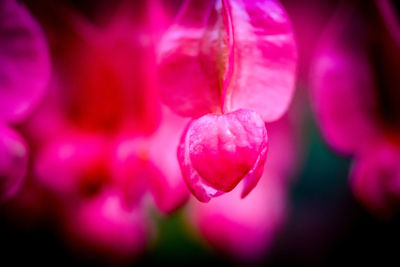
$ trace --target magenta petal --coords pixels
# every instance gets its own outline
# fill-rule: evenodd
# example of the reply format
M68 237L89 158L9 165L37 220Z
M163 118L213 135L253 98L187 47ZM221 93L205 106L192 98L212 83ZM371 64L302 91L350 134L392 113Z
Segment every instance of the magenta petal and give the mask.
M187 0L180 12L176 22L166 33L159 49L160 77L164 101L169 107L180 115L196 117L221 110L227 112L242 108L256 110L266 122L277 119L285 112L292 97L297 57L297 50L290 21L283 8L278 2L273 0L251 1L236 0L228 1L211 1Z
M165 214L169 214L181 207L186 203L189 197L190 193L183 178L176 155L176 149L180 139L180 134L184 128L187 121L173 114L166 109L164 109L162 122L159 128L149 140L149 152L148 156L149 160L154 166L152 175L149 176L150 188L156 204L159 210Z
M25 7L13 0L1 0L0 3L0 118L14 121L20 119L30 111L39 100L43 93L49 79L50 65L49 54L44 35L36 22Z
M28 153L27 148L25 143L22 139L16 132L5 126L0 126L0 200L8 199L16 194L20 188L25 177L27 169L28 161Z
M186 0L175 22L166 33L159 48L159 77L161 88L161 95L165 103L175 112L183 116L198 117L207 113L214 112L220 110L220 92L217 87L218 79L215 67L216 56L215 51L202 51L202 44L204 36L212 35L215 32L213 28L209 29L207 25L210 14L215 5L215 1L209 0ZM204 67L211 66L210 69Z
M204 193L209 197L217 193L231 191L247 174L250 180L246 184L246 190L250 191L255 185L262 173L262 167L265 160L268 142L266 129L263 121L255 112L247 110L239 110L234 112L222 115L206 115L197 120L191 122L183 136L178 150L178 154L184 178L190 187L198 189ZM210 192L210 188L215 190L215 192Z
M267 157L268 145L264 146L259 155L255 163L252 168L245 177L244 180L243 190L241 196L243 198L245 198L254 188L257 184L262 175L264 170L264 165Z
M374 113L375 111L373 82L368 63L365 59L363 55L359 55L354 51L344 51L338 48L330 48L326 47L319 54L314 64L314 69L312 78L313 84L313 89L312 93L316 112L320 123L322 132L330 145L337 150L343 153L352 153L361 148L375 135Z
M188 187L193 194L199 201L204 202L208 202L212 198L224 193L212 187L199 175L197 171L193 166L190 159L190 155L188 147L188 132L193 122L193 121L188 124L181 138L177 153L179 162L183 177Z
M322 133L329 144L338 151L347 154L357 152L358 149L362 149L376 137L379 126L378 121L379 106L376 76L371 63L368 44L371 37L366 30L365 23L360 15L356 11L356 7L350 3L343 3L343 8L339 9L331 21L321 40L312 65L311 71L312 95L315 112L320 122Z
M126 138L117 141L113 148L113 152L111 157L110 172L113 182L122 193L124 200L128 206L134 206L141 202L144 195L148 188L148 183L147 179L148 175L148 166L144 156L146 153L139 143L135 139Z
M283 7L277 0L258 0L254 1L232 0L230 3L234 41L234 48L233 73L226 97L228 102L231 98L231 110L241 108L254 110L266 121L274 121L281 117L288 107L293 95L297 60L297 49L293 31L290 20Z
M272 173L265 172L259 184L249 196L244 199L241 198L240 188L236 188L230 193L217 198L211 202L206 204L195 202L189 206L189 217L192 221L192 225L203 235L207 242L220 251L236 259L244 261L250 261L265 257L285 219L286 214L285 193L283 185L281 183L282 177L277 176Z

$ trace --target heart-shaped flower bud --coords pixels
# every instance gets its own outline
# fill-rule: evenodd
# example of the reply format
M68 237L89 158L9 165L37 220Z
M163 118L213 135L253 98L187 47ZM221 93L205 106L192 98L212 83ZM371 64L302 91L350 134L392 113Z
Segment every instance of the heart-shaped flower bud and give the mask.
M262 172L267 150L267 137L264 122L271 122L280 118L287 109L293 95L297 58L297 48L290 20L281 4L275 0L185 0L174 22L165 34L158 48L158 75L163 102L176 113L182 116L200 119L191 123L184 134L179 148L178 155L183 175L190 189L199 200L206 202L212 197L232 190L243 178L247 177L242 195L247 195L256 184Z
M193 121L189 124L182 138L178 151L178 156L185 181L194 195L201 201L205 202L209 201L211 197L230 191L245 177L246 179L242 193L242 197L248 194L254 187L261 176L268 146L267 133L264 122L256 112L248 110L239 110L234 112L220 115L210 114Z

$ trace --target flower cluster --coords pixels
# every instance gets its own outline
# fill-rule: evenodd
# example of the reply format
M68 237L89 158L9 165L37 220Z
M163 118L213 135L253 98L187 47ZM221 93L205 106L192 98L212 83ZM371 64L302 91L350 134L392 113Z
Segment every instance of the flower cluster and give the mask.
M187 203L191 192L198 199L188 206L188 218L212 245L235 257L250 259L261 257L270 244L285 218L288 177L296 159L293 123L287 116L275 123L287 110L293 96L297 59L297 48L290 20L282 5L277 0L185 0L175 17L171 2L162 0L99 2L93 13L62 1L37 0L27 8L13 0L0 0L0 197L10 197L22 186L21 192L9 204L22 213L53 220L71 245L79 252L91 252L108 260L130 260L144 252L154 231L149 212L153 205L164 215L169 215ZM26 142L9 126L17 122L19 131L26 137ZM208 204L199 203L217 196L221 196ZM236 187L243 179L243 189L240 193ZM264 171L267 152L271 155ZM30 155L29 165L27 156L28 146Z
M211 198L233 190L239 182L243 180L242 198L246 196L256 185L262 174L268 148L268 141L265 123L277 120L286 110L293 95L297 56L297 50L293 32L289 18L280 3L272 0L252 1L239 0L225 1L208 1L189 0L184 3L174 22L164 36L159 49L159 73L162 99L171 109L182 116L194 118L187 126L179 145L178 156L183 176L190 190L199 201L208 202Z

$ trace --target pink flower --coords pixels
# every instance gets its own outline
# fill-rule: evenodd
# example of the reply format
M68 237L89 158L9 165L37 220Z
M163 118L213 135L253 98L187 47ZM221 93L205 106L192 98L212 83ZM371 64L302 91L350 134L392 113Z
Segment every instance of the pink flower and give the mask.
M80 181L79 175L86 172L85 168L92 165L102 165L104 170L122 187L141 187L133 185L127 186L124 181L144 174L157 177L147 177L147 183L155 194L167 194L155 189L154 183L165 183L180 192L176 194L176 203L170 198L155 196L157 204L164 212L171 212L184 202L182 199L187 197L187 193L182 193L177 163L171 162L165 163L160 157L164 154L175 153L175 147L165 145L167 139L172 144L178 145L179 136L175 133L184 127L184 120L162 109L159 101L154 70L155 57L153 45L163 25L153 25L159 22L160 15L155 22L149 18L162 11L159 1L153 1L147 4L142 3L132 4L123 1L110 16L111 20L99 27L65 7L54 6L54 12L59 12L58 16L64 16L69 24L63 25L71 35L62 43L58 43L59 38L65 38L64 33L61 37L53 24L45 24L50 35L54 35L54 47L62 46L62 53L54 53L55 74L47 101L32 119L34 124L28 126L33 132L33 136L46 136L46 140L38 140L44 143L41 148L41 155L37 165L40 179L53 183L62 190L69 191L69 187L60 183L73 183L74 177ZM52 129L38 128L34 125L45 125L53 121ZM60 170L59 180L50 177L56 169ZM65 175L63 170L70 181L66 182L60 175Z
M206 1L186 0L183 5L174 23L165 34L159 47L159 75L163 100L173 111L182 116L194 118L188 125L181 139L178 156L184 178L189 188L199 201L208 202L211 198L232 190L240 181L244 179L243 197L247 195L256 185L261 176L268 149L267 132L264 123L276 120L286 111L293 94L297 53L292 29L289 19L281 5L276 1L246 1L240 0Z
M400 112L399 106L400 96L398 89L400 82L397 72L400 66L400 28L399 19L389 1L375 1L375 3L360 6L343 2L332 19L321 41L313 63L313 72L311 78L313 85L312 95L315 105L315 112L320 123L322 132L327 141L333 148L342 153L354 155L356 160L353 168L352 185L356 195L365 205L373 211L382 215L388 215L389 210L393 210L393 194L397 194L396 190L390 193L388 187L392 186L398 178L397 171L400 162L398 157Z

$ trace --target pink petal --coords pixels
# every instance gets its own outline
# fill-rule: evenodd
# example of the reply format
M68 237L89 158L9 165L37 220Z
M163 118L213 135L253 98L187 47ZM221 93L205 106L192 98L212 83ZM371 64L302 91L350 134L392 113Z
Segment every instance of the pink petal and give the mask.
M0 103L0 118L14 121L20 119L33 109L43 94L49 78L50 70L50 65L49 54L45 38L38 24L25 7L14 0L1 0L0 3Z
M376 135L376 129L375 115L377 108L375 98L373 74L365 53L361 50L350 43L342 42L340 38L344 25L337 21L338 25L327 32L313 63L313 69L311 78L312 84L312 95L314 102L315 111L320 122L322 132L325 138L330 145L337 150L343 153L352 153L366 144Z
M203 44L208 45L207 38L216 34L215 30L212 26L208 26L208 19L216 1L205 1L187 0L184 3L174 23L164 36L159 48L159 76L161 87L161 95L165 103L175 112L183 116L197 117L212 112L220 111L220 96L221 92L217 85L218 81L216 66L216 51L211 48L208 50L202 49Z
M109 260L123 261L134 258L145 251L148 240L149 230L149 224L144 213L140 208L128 209L124 206L120 196L113 191L107 191L93 199L88 200L76 209L72 209L67 216L67 220L65 226L66 235L77 250L86 254L89 252L98 257Z
M90 135L77 135L69 132L65 137L59 137L59 140L53 141L42 148L37 158L35 165L35 172L37 181L54 194L62 198L85 196L90 196L96 193L102 188L104 184L108 183L110 178L108 168L106 164L106 156L104 142L101 137Z
M266 145L261 151L257 159L252 168L243 179L244 181L243 190L241 196L243 198L244 198L254 189L263 173L264 169L264 165L267 157L268 146Z
M148 160L154 165L153 174L149 177L150 189L153 195L156 204L159 210L165 214L169 214L181 207L186 203L189 197L189 192L183 178L176 155L176 149L179 143L180 138L180 134L184 128L187 121L173 114L166 109L164 109L162 122L159 129L155 133L149 140L149 149Z
M182 173L182 175L188 187L193 194L199 201L204 202L208 202L212 198L223 194L223 192L217 190L212 187L201 177L197 171L193 166L190 159L190 152L188 148L188 132L193 122L192 120L187 126L180 140L177 153L178 159Z
M207 200L212 195L230 191L246 176L250 180L246 182L244 196L254 187L262 173L262 167L265 160L268 140L264 122L255 112L247 110L239 110L234 112L223 115L206 115L197 120L191 122L183 136L178 151L178 158L180 162L184 178L190 189L199 200Z
M240 108L255 110L265 121L274 121L281 117L288 107L293 95L297 60L297 49L293 31L290 20L281 4L274 0L258 0L254 1L234 0L230 4L232 18L234 42L234 64L230 87L225 98L231 98L231 106L233 110Z
M190 218L193 225L213 247L236 259L247 261L255 260L265 256L272 244L276 235L283 223L286 215L285 192L280 182L281 178L269 172L265 172L259 184L247 198L243 199L241 197L240 188L234 189L230 194L226 194L206 204L198 202L194 202L189 206Z
M272 0L252 1L233 0L229 1L209 1L187 0L180 12L175 23L166 33L159 49L160 77L163 100L171 109L183 116L197 117L222 110L226 112L242 108L256 110L264 120L271 121L280 117L287 108L293 93L296 62L296 47L291 26L288 17L280 4Z
M113 182L121 192L121 195L128 206L134 206L141 202L143 196L148 189L149 169L147 158L147 143L140 139L130 138L124 137L117 141L112 150L110 172Z
M5 126L0 125L0 200L8 199L12 197L17 194L21 187L27 171L28 161L28 153L27 148L25 143L19 135L13 130Z
M179 142L180 135L187 121L173 114L165 108L163 110L163 117L160 126L156 132L150 136L142 137L122 136L116 143L112 159L112 175L115 179L119 187L124 191L129 203L134 203L139 201L145 190L149 190L158 209L165 214L170 214L185 204L189 196L189 192L182 176L176 156L176 148Z

